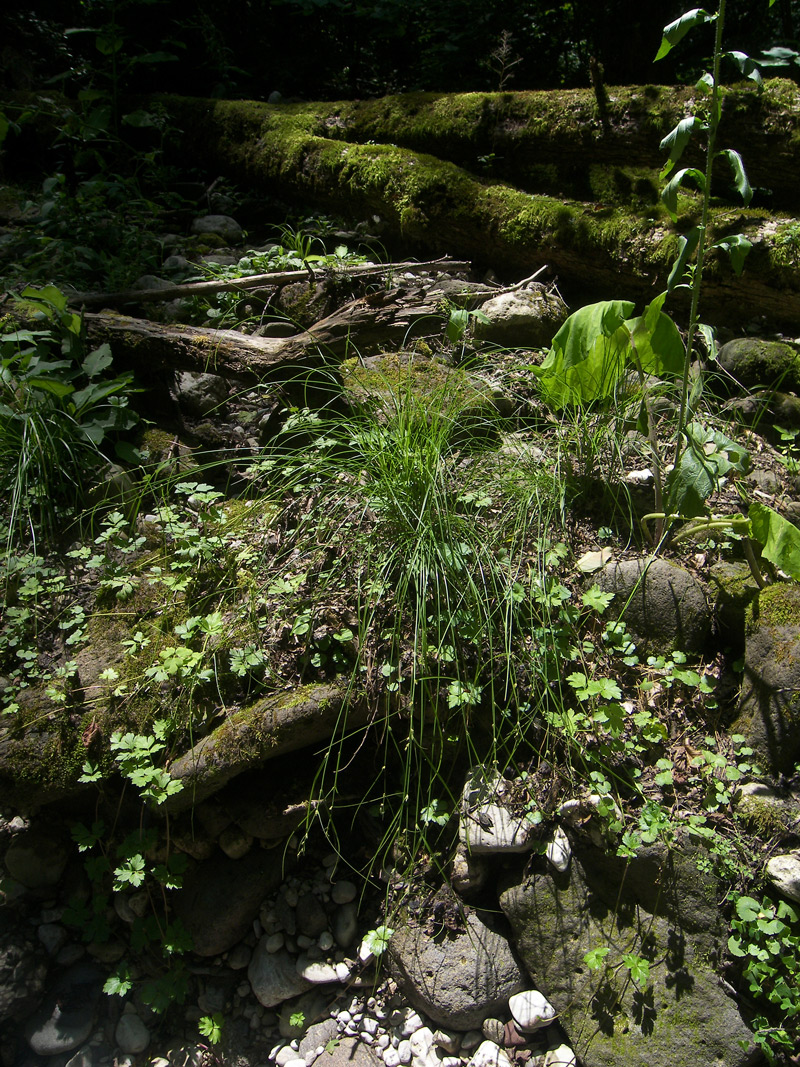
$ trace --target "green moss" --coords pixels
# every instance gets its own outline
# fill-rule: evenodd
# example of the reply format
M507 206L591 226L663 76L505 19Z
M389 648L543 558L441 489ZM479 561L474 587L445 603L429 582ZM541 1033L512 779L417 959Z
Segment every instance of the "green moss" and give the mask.
M773 802L757 796L745 796L739 802L736 809L739 818L751 832L763 840L775 837L781 837L789 833L792 821L779 805Z
M749 634L757 627L767 627L771 629L791 628L796 634L797 620L800 615L800 585L794 584L775 583L763 589L747 611L747 629ZM797 642L792 642L796 650Z

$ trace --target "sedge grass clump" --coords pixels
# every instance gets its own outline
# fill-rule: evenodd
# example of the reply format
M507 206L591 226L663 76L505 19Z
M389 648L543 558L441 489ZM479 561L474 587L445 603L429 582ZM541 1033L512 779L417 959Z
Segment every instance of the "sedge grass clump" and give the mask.
M53 285L42 289L25 288L18 301L22 316L31 320L25 329L6 329L0 336L0 491L8 503L5 519L12 541L23 531L33 536L54 536L63 517L73 515L84 499L84 488L91 476L107 459L103 449L110 438L132 426L137 419L127 406L133 376L129 371L110 378L111 353L107 344L86 354L80 316L67 310L67 298Z
M460 395L447 377L426 392L416 391L412 375L401 375L380 389L346 420L325 420L317 414L297 412L269 457L259 461L271 494L281 491L286 501L279 551L270 557L266 612L282 623L287 642L296 641L300 673L349 671L351 699L371 702L381 743L367 795L377 799L386 821L386 843L440 826L468 765L503 761L525 731L517 723L525 699L521 695L534 670L531 629L544 633L541 554L551 525L560 522L562 497L551 466L493 446L495 414L488 403L480 414L472 395ZM336 802L337 784L349 739L345 724L324 755L316 784L324 810ZM461 417L470 408L469 435Z

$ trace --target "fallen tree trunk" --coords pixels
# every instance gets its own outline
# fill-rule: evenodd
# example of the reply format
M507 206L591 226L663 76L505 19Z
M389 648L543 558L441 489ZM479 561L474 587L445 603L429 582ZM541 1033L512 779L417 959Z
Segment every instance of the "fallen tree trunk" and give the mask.
M512 275L551 264L563 289L609 296L646 299L663 289L677 250L678 236L697 220L697 198L681 198L682 215L676 228L659 205L635 206L559 199L479 178L456 164L389 143L361 144L341 140L342 127L333 122L330 136L320 136L320 111L335 105L296 105L278 107L246 101L207 101L170 97L162 100L172 123L183 132L173 142L183 160L228 176L243 186L362 217L378 213L385 222L387 236L426 253L462 256ZM702 310L707 320L735 324L761 315L783 324L800 325L800 226L793 216L723 205L712 212L712 238L740 231L754 244L744 276L736 279L725 256L711 255L705 279ZM659 141L669 128L648 121L636 136L647 137L655 158ZM585 168L603 130L595 118L591 143L582 149ZM759 98L747 93L746 115ZM798 118L785 116L790 127ZM586 93L580 106L589 108ZM543 94L518 94L525 98Z
M443 315L435 299L428 300L422 290L407 299L403 289L378 293L377 298L360 298L347 304L309 329L288 338L259 338L232 331L184 326L167 326L127 316L105 313L85 313L84 318L89 342L95 347L108 342L119 364L142 370L167 369L207 372L247 382L271 381L289 385L303 380L308 371L336 363L348 355L371 352L384 346L401 343L412 336L430 336L442 333Z
M608 87L602 114L592 89L546 91L448 94L421 92L361 100L270 105L232 102L237 127L249 120L275 131L281 130L352 144L388 144L431 155L456 164L481 176L508 181L525 192L613 202L638 196L623 180L614 181L614 173L646 171L638 176L658 187L658 172L666 159L658 144L687 115L701 112L706 104L692 87L648 85ZM751 81L724 89L718 144L740 149L752 184L770 190L774 203L787 207L800 206L800 86L788 80L770 79L760 93ZM703 166L704 158L700 141L686 149L687 165ZM165 97L169 112L186 116L179 98Z
M231 279L215 279L172 285L156 289L129 289L110 293L76 292L68 295L70 304L75 307L116 307L124 305L166 301L178 298L212 295L219 292L246 291L259 288L280 287L298 281L314 282L328 277L333 273L348 277L383 277L400 271L404 273L424 273L433 270L456 272L467 271L471 265L467 262L442 258L424 262L410 261L376 265L349 266L338 271L314 270L310 264L305 270L274 272Z

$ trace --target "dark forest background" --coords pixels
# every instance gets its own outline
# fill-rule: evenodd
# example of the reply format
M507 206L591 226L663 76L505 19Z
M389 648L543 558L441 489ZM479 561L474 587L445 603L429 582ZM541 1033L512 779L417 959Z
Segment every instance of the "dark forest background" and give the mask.
M606 84L693 81L711 49L713 33L692 35L671 61L652 66L663 25L687 10L686 0L647 3L637 0L400 0L116 0L38 0L32 5L5 5L0 18L0 89L54 88L71 95L106 89L111 78L116 92L173 92L199 96L262 99L277 91L285 98L324 99L372 96L416 90L459 91L546 89L589 85L592 62L601 64ZM764 0L729 0L726 18L726 47L760 57L766 74L800 75L796 50L800 0L778 0L769 10Z

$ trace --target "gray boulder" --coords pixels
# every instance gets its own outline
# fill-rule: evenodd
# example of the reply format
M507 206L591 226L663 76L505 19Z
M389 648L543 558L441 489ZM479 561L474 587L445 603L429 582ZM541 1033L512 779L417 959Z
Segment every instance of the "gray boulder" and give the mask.
M308 990L311 984L297 972L295 958L284 950L269 953L267 936L263 936L254 950L248 969L248 977L253 993L260 1003L266 1007L273 1007Z
M721 347L718 356L719 365L747 390L757 387L779 388L786 392L797 391L800 387L800 362L796 349L782 342L764 340L755 337L733 339Z
M505 293L489 299L480 307L488 322L475 321L473 337L477 340L509 348L533 348L549 346L553 337L567 317L568 309L558 294L544 286L537 287Z
M516 935L518 952L540 990L554 1006L583 1067L651 1067L655 1064L684 1067L702 1064L717 1067L745 1067L759 1060L750 1032L735 1003L723 989L709 961L717 954L725 933L717 901L725 892L712 876L697 871L697 848L681 847L670 851L660 844L642 850L629 862L590 846L582 847L564 874L553 873L541 860L523 882L509 886L499 899ZM649 979L641 989L627 979L622 954L636 953L650 963ZM609 949L602 969L590 971L583 955L602 946Z
M459 932L444 930L440 936L431 936L425 927L411 920L397 930L389 943L389 969L412 1004L437 1023L459 1030L477 1029L488 1016L506 1008L509 997L527 986L528 980L516 960L504 935L491 929L473 912L466 917L465 928Z
M791 770L800 756L800 630L797 625L800 614L800 585L777 583L761 590L747 610L743 677L738 706L738 716L730 731L742 734L755 753L754 758L763 770L777 774Z
M201 417L209 414L222 406L229 397L229 387L225 379L213 374L185 371L175 374L175 395L181 410L192 416Z
M32 1051L41 1056L53 1056L72 1051L84 1043L92 1032L98 1005L102 992L104 976L98 967L91 963L77 963L61 974L40 1008L28 1021L25 1027L25 1037Z
M30 889L48 889L57 885L65 868L71 853L68 841L60 835L46 828L33 827L14 837L5 855L5 867L9 874L20 883Z
M0 911L0 1021L23 1020L36 1008L41 998L47 973L47 961L44 954L26 934L24 925L6 908Z
M232 948L245 936L257 915L263 898L280 884L283 872L282 863L277 861L274 853L258 848L239 860L232 860L218 855L196 865L185 878L183 888L172 895L176 913L192 938L194 952L206 957L218 955Z
M662 559L638 558L609 563L595 574L594 579L602 591L616 594L611 609L626 622L629 631L649 648L665 652L677 649L692 654L703 649L710 633L711 615L703 588L689 572L677 565Z
M195 219L192 224L191 233L198 235L215 234L224 240L227 244L232 245L236 244L242 240L244 235L242 228L236 220L227 215L208 215Z

